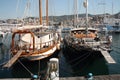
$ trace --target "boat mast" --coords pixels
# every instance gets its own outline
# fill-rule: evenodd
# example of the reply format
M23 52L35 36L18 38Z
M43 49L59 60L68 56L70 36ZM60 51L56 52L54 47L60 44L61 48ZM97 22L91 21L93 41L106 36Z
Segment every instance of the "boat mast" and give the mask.
M39 0L39 14L40 20L39 18L40 22L40 25L42 25L42 0Z
M113 17L114 19L113 15L114 5L113 4L113 0L112 1L112 26L113 24Z
M83 4L86 9L86 36L88 33L88 0L85 0Z
M49 21L48 14L48 0L46 0L46 26L48 26L48 19Z
M88 33L88 0L86 0L86 36Z
M77 29L78 24L77 26L78 18L78 0L75 0L74 3L74 25Z

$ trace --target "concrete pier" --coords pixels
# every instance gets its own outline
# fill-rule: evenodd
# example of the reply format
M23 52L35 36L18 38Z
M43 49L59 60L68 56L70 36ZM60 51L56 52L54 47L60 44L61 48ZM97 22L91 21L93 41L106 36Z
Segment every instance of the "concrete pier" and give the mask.
M93 76L93 80L120 80L120 75L118 74L114 75L103 75L97 76ZM87 78L83 77L62 77L64 78L60 78L60 80L87 80Z

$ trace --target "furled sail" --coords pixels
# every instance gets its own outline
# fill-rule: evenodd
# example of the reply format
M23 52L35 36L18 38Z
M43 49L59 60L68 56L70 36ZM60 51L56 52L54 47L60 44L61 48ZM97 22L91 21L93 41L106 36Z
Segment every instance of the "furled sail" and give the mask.
M86 9L88 5L88 1L86 0L83 2L83 5Z

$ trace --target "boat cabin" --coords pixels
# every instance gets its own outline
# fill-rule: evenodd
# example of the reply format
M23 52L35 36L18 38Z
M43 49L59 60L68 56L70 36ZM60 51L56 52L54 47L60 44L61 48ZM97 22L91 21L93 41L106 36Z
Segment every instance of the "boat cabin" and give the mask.
M96 29L88 28L88 33L86 35L86 29L84 28L81 28L77 29L71 30L71 35L77 38L95 38L97 35L97 30Z

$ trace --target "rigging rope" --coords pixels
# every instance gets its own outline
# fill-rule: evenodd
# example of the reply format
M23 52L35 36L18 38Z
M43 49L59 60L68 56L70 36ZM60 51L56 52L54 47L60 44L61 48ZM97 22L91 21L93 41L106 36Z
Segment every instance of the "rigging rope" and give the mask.
M17 2L17 3L16 7L17 5L16 10L17 15L18 13L19 7L18 9L19 5L19 2L20 4L19 0ZM18 15L16 16L18 17ZM19 18L17 18L17 19L18 19Z
M88 58L91 54L92 53L85 54L88 55L82 59L75 64L72 65L72 67L77 65L84 60Z
M76 58L71 61L67 62L70 64L78 60L82 57L88 54L85 54L81 56Z
M80 72L82 71L73 72L75 71L71 70L73 71L68 70L64 69L66 68L60 67L60 71L61 70L67 74L69 73L70 74L74 74ZM90 56L91 53L87 53L90 55L85 54L88 56L86 57L75 64L72 64L72 68L73 67L77 65L82 61L86 59L86 58ZM80 57L76 58L79 59L79 58ZM75 58L74 62L76 60ZM69 64L68 61L67 63ZM85 56L85 55L84 54L84 56ZM73 61L72 60L72 62L73 62ZM61 66L62 66L62 65L61 64Z

